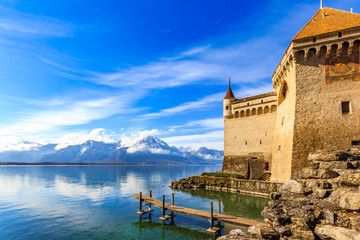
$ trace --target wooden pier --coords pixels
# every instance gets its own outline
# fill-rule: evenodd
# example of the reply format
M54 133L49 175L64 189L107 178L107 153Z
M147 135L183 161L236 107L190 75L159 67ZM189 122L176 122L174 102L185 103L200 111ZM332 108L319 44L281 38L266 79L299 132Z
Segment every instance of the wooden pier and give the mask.
M242 218L221 214L220 208L221 204L219 199L219 213L213 213L213 202L210 203L210 212L203 211L194 209L177 206L174 205L174 194L172 194L172 205L165 203L165 196L163 195L162 201L152 198L150 190L150 196L146 196L141 193L132 195L133 198L139 199L140 203L140 211L137 212L140 216L147 213L151 214L152 211L151 206L159 207L162 211L162 215L159 219L164 221L168 219L172 219L175 217L174 212L207 219L209 220L211 225L207 232L214 234L218 233L223 227L221 224L222 222L247 227L259 224L264 222ZM144 206L143 202L147 203L149 209L143 210L141 206ZM172 214L166 215L166 211L171 211ZM217 225L214 223L217 222Z

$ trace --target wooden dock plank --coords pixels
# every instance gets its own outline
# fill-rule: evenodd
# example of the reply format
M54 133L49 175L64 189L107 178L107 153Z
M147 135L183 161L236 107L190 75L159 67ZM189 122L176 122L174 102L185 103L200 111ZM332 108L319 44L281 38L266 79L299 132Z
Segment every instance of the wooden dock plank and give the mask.
M247 227L259 224L264 222L237 217L222 214L218 214L214 213L213 217L217 220L216 221L238 225ZM192 216L208 219L210 219L210 212L188 208L172 205L165 203L165 207L167 211L171 211L180 213ZM142 195L142 197L143 201L159 208L162 208L162 201L157 200L144 195ZM140 197L140 194L135 194L131 196L137 199L141 198Z

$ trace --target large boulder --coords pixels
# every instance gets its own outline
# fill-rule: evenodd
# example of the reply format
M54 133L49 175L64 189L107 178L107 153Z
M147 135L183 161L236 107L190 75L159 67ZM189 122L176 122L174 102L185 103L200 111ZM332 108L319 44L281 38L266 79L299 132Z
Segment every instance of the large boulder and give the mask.
M338 227L327 225L319 225L315 227L315 232L321 239L325 239L344 240L360 240L360 232L353 229Z
M317 151L317 152L309 154L308 159L311 161L346 161L349 157L349 153L347 153L343 151L331 151L333 152L325 151Z
M360 208L360 191L357 189L337 188L327 199L328 202L334 203L340 207L341 209L352 210L359 210Z
M304 194L305 192L303 184L295 180L287 180L280 188L280 192L288 192L298 194Z
M275 229L272 225L265 223L263 224L258 224L256 227L257 232L257 236L261 239L265 239L276 240L280 239L280 235Z
M346 174L341 175L338 179L339 182L346 185L355 186L359 186L360 184L360 172L356 171L352 171Z
M338 177L340 175L336 172L328 169L316 169L309 167L305 168L304 167L300 173L301 178L306 179L330 179Z

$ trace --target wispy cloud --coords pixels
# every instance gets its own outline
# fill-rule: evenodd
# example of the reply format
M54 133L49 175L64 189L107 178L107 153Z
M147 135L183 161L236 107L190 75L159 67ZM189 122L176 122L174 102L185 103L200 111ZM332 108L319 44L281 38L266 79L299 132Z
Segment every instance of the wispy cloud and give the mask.
M58 19L37 15L27 14L0 6L0 32L3 34L8 34L18 36L23 35L27 35L53 37L68 37L73 35L73 31L76 27L72 24Z
M156 118L173 115L175 114L187 112L197 110L202 110L207 107L209 107L209 103L218 102L219 102L223 94L224 93L217 93L219 94L214 94L195 101L190 102L186 102L177 106L170 108L164 109L159 112L146 114L141 117L143 119L151 119Z
M129 107L130 103L121 99L124 98L131 101L131 97L125 97L127 93L122 93L122 96L116 96L100 98L88 100L84 100L64 99L60 101L49 100L55 103L53 106L48 106L44 109L40 110L34 110L32 113L26 114L17 121L10 124L4 124L0 125L0 132L4 135L13 135L20 136L32 134L58 129L68 126L74 126L84 124L96 120L103 119L118 114L127 114L130 112L136 111L136 109Z
M221 150L223 149L223 134L224 134L222 130L217 130L219 131L212 131L201 134L188 135L178 136L163 138L162 139L170 145L177 146L187 146L196 149L202 146L204 146Z

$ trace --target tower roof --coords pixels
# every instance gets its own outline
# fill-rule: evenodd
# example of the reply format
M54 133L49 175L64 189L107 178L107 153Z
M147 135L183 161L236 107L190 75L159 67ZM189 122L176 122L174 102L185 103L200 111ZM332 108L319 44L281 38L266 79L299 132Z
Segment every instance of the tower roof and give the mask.
M228 89L224 98L225 99L232 99L230 98L236 99L231 89L230 82L231 79L229 77L229 84Z
M352 13L344 11L334 9L330 8L321 8L310 20L300 31L294 38L293 40L297 40L310 37L324 34L343 30L358 27L360 26L360 14Z

